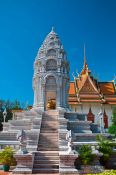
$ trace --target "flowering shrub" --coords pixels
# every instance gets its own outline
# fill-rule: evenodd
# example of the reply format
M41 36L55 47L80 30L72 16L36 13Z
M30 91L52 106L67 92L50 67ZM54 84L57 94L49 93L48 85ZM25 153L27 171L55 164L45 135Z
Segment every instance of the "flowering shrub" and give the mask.
M116 170L105 170L105 171L101 173L95 174L94 175L116 175ZM86 174L88 175L92 175L94 174Z

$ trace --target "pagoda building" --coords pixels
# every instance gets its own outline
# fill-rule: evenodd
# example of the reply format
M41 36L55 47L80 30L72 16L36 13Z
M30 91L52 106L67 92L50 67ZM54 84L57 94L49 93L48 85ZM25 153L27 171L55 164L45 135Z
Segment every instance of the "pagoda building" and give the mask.
M92 75L90 70L89 69L86 59L85 48L84 50L84 63L83 68L80 74L79 73L77 77L74 77L74 81L70 82L69 95L68 101L69 103L69 107L71 110L71 111L80 113L87 114L87 120L97 124L99 123L99 119L98 117L100 112L102 112L103 116L104 128L109 128L107 127L111 125L112 118L111 120L112 115L112 111L114 107L116 104L116 92L115 85L114 81L105 82L101 82L99 81Z
M33 79L34 99L34 103L33 107L43 111L50 109L48 108L56 109L67 108L69 83L69 63L67 59L66 53L61 42L59 37L55 31L54 32L54 28L52 28L51 32L47 35L39 50L34 63L34 74Z

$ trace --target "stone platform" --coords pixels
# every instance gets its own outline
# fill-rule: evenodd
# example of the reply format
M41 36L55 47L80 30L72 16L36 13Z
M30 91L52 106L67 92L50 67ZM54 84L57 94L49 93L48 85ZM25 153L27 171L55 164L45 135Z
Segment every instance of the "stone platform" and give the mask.
M98 133L92 133L90 125L92 123L84 120L84 115L82 115L82 120L80 114L76 116L63 110L51 110L43 112L38 111L34 109L30 111L26 111L21 115L20 113L17 117L17 120L9 121L5 126L5 130L0 135L0 140L5 143L9 141L13 143L14 140L19 146L19 142L17 140L17 133L23 128L26 134L26 141L27 143L26 148L28 152L26 155L17 150L15 156L17 163L17 167L13 170L13 174L30 174L34 173L38 174L44 173L44 175L53 173L54 175L60 173L61 175L70 174L80 174L79 170L76 169L74 165L75 160L78 156L78 153L74 154L73 149L78 146L82 145L86 143L90 143L92 145L96 145L95 138ZM71 135L69 137L71 138L72 148L70 146L67 136L70 132ZM15 147L18 148L16 144Z

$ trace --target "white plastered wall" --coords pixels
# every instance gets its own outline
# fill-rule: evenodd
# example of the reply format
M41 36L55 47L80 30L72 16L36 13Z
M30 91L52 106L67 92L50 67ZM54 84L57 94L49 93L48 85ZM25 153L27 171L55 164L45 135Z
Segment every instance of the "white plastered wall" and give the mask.
M85 104L77 105L71 105L70 107L73 112L81 113L88 114L90 106L91 106L92 113L95 115L95 123L98 123L98 113L100 112L101 108L101 104L99 103L91 103L93 104L87 103L83 103ZM113 109L111 105L104 104L103 106L102 104L102 109L104 112L104 108L108 117L108 126L110 126L112 122L112 109Z

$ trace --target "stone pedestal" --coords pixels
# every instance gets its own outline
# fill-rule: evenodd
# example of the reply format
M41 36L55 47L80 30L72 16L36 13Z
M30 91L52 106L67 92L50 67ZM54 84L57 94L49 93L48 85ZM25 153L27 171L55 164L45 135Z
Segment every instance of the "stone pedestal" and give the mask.
M35 155L30 153L28 154L20 154L16 153L14 157L16 158L17 165L15 169L13 170L13 174L32 174L33 162L34 156Z
M67 174L78 174L78 171L75 167L75 160L77 159L78 155L74 154L70 154L68 155L60 155L60 167L59 165L60 169L59 170L60 174L64 174L62 175Z
M9 124L10 123L6 122L1 123L3 124L3 131L8 131L9 129Z

